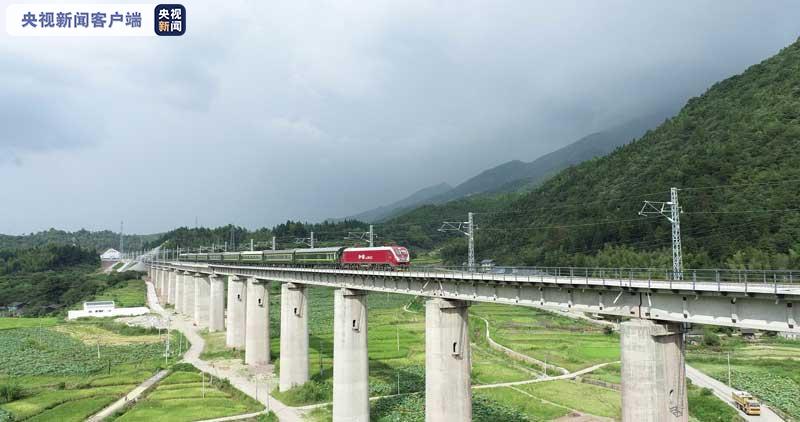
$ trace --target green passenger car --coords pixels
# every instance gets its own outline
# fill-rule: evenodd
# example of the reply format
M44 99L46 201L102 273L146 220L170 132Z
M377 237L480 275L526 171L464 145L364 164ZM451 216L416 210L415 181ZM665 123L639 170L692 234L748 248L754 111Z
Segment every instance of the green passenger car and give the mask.
M309 266L320 265L335 265L339 263L339 260L344 247L328 247L324 248L318 248L298 249L294 250L294 264Z
M240 253L238 252L227 252L223 254L222 253L223 260L226 262L239 262L240 258Z
M262 251L263 255L263 260L262 262L266 265L289 265L293 263L294 255L294 250L269 250L265 251Z
M246 251L240 253L240 261L244 263L258 263L262 262L263 252L261 251Z

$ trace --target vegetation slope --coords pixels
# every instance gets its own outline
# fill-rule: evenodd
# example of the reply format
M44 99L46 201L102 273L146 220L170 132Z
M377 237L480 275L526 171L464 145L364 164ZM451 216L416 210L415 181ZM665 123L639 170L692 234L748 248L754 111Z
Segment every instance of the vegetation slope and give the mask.
M670 201L669 188L679 187L683 243L686 265L693 268L710 266L796 268L800 265L800 205L796 196L800 173L800 91L800 43L795 42L775 56L713 86L701 96L690 100L676 116L634 142L605 155L562 171L531 192L519 198L487 197L457 201L439 206L425 206L388 222L397 232L395 237L423 247L435 246L436 238L427 236L433 224L448 216L464 219L467 211L474 211L479 229L476 244L479 257L510 264L547 265L586 265L669 266L670 223L661 216L638 217L644 200ZM461 263L466 255L466 242L455 238L443 249L443 256L452 263ZM416 230L427 234L417 237Z

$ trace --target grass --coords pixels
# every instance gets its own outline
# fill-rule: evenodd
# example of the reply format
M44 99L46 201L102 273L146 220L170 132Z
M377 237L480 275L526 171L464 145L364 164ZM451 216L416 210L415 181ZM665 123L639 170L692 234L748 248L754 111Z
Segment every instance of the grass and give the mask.
M43 327L49 327L57 324L59 320L53 317L30 318L0 317L0 330L20 328Z
M417 392L424 390L425 332L425 317L419 306L412 306L417 312L407 312L402 309L412 299L406 295L371 293L367 299L369 309L368 342L370 373L370 396ZM333 289L309 287L310 367L313 381L306 385L284 392L273 391L276 398L291 406L313 404L331 400L332 357L333 347ZM533 378L537 375L536 369L511 361L503 355L484 346L473 348L473 374L480 383L515 381ZM278 357L279 343L273 340L272 345L273 357ZM271 311L279 309L279 302L271 303ZM277 335L280 327L272 325L271 332ZM271 319L275 321L279 319L277 312Z
M203 329L199 334L205 341L205 346L200 356L201 359L209 361L213 360L230 359L244 359L244 349L235 350L231 349L226 346L226 331L209 333L207 329Z
M146 286L145 281L138 279L124 281L120 286L109 289L94 297L92 301L103 301L110 300L114 301L117 307L139 307L146 306Z
M161 381L145 398L141 400L116 419L120 421L142 421L163 420L166 416L171 421L189 421L222 417L255 412L263 410L263 406L259 403L233 388L227 381L216 379L212 382L209 375L205 373L205 383L201 373L196 369L187 365L179 365L174 372Z
M688 346L687 362L698 369L723 382L728 383L728 372L727 359L730 352L732 383L734 388L749 391L760 400L796 419L800 419L800 365L800 342L786 340L767 336L763 336L753 341L744 341L738 336L721 335L719 346L712 347L699 343Z
M499 403L503 403L507 406L511 407L520 411L529 417L532 421L547 421L561 417L569 413L569 409L552 404L540 399L533 398L517 389L504 387L500 388L479 390L474 392L475 397L483 397L489 400Z
M621 363L612 363L596 370L588 374L584 375L584 378L589 378L598 380L614 384L621 384Z
M118 345L145 344L158 343L163 342L163 335L158 334L155 330L152 334L132 335L126 335L108 328L108 324L104 324L97 320L91 321L69 322L55 326L54 330L60 332L65 333L87 344Z
M603 416L617 419L621 418L621 396L618 391L572 381L563 380L523 385L518 388L536 398L545 400L568 408L598 416Z
M22 388L23 396L0 406L3 411L11 413L15 419L74 421L82 420L114 401L154 374L164 364L162 339L142 329L126 327L108 320L87 322L64 322L45 328L11 328L0 331L0 384L18 385ZM98 359L95 340L103 338ZM173 333L173 341L177 340L177 334Z
M700 388L687 381L688 394L687 398L691 416L698 422L744 422L743 418L739 416L738 412L718 399L711 390L704 388Z
M497 342L516 351L548 363L574 371L597 364L619 360L619 337L615 334L605 334L601 327L591 323L532 308L519 307L491 304L475 304L470 311L474 315L481 316L489 320L491 337Z

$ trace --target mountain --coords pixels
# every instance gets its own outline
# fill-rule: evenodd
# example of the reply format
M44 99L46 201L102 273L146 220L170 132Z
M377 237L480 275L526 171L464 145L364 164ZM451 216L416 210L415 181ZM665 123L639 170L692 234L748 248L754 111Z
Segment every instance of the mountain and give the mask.
M670 187L677 187L681 209L681 229L685 267L800 268L800 165L800 42L795 42L773 57L709 88L703 95L690 99L677 115L635 141L604 156L565 169L519 197L486 206L491 211L477 215L476 253L479 258L492 258L504 264L546 265L649 266L664 268L671 266L670 223L662 216L638 217L644 201L670 201ZM476 204L464 200L441 205L422 207L388 222L395 225L395 238L412 243L419 232L429 233L429 227L442 217L480 209ZM467 250L463 237L454 237L434 245L450 263L462 263Z
M546 154L531 162L524 162L517 160L510 161L485 171L460 184L451 190L432 199L430 203L442 203L455 199L481 193L511 192L517 190L529 190L560 170L593 158L605 155L641 136L674 114L676 110L664 110L634 119L618 126L586 136L571 144L550 153Z
M484 171L453 188L449 184L443 183L422 189L399 201L354 215L346 218L369 222L378 222L401 214L421 205L442 203L482 193L504 193L529 190L560 170L587 160L604 155L642 135L648 130L653 128L670 116L674 114L675 110L664 110L640 117L610 129L588 135L569 145L540 157L532 162L513 160ZM345 219L335 219L332 221L340 221Z
M380 221L409 209L422 204L429 203L432 198L439 196L452 189L452 186L446 183L442 183L424 188L398 201L357 214L347 218L368 222L375 222Z

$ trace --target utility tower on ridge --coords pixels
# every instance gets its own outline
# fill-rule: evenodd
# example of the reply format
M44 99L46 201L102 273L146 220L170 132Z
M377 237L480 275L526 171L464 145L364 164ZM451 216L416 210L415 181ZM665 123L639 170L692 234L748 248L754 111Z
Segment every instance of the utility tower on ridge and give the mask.
M470 272L475 271L474 235L475 227L474 223L473 212L468 212L468 221L464 222L443 222L442 226L437 231L444 232L455 231L463 234L468 237L468 268Z
M362 241L367 240L369 244L369 247L374 247L374 238L375 238L374 234L373 225L369 225L369 232L348 232L348 234L345 238L345 240L358 240Z
M678 198L678 190L675 186L670 189L670 202L664 202L645 201L639 215L643 216L654 215L661 215L668 219L672 225L672 246L673 268L673 280L683 280L682 251L680 225L680 214L683 212L679 205Z
M295 243L308 245L310 248L314 248L315 242L314 233L312 230L310 233L310 237L308 238L297 238L295 239ZM274 236L273 238L273 250L274 248Z

